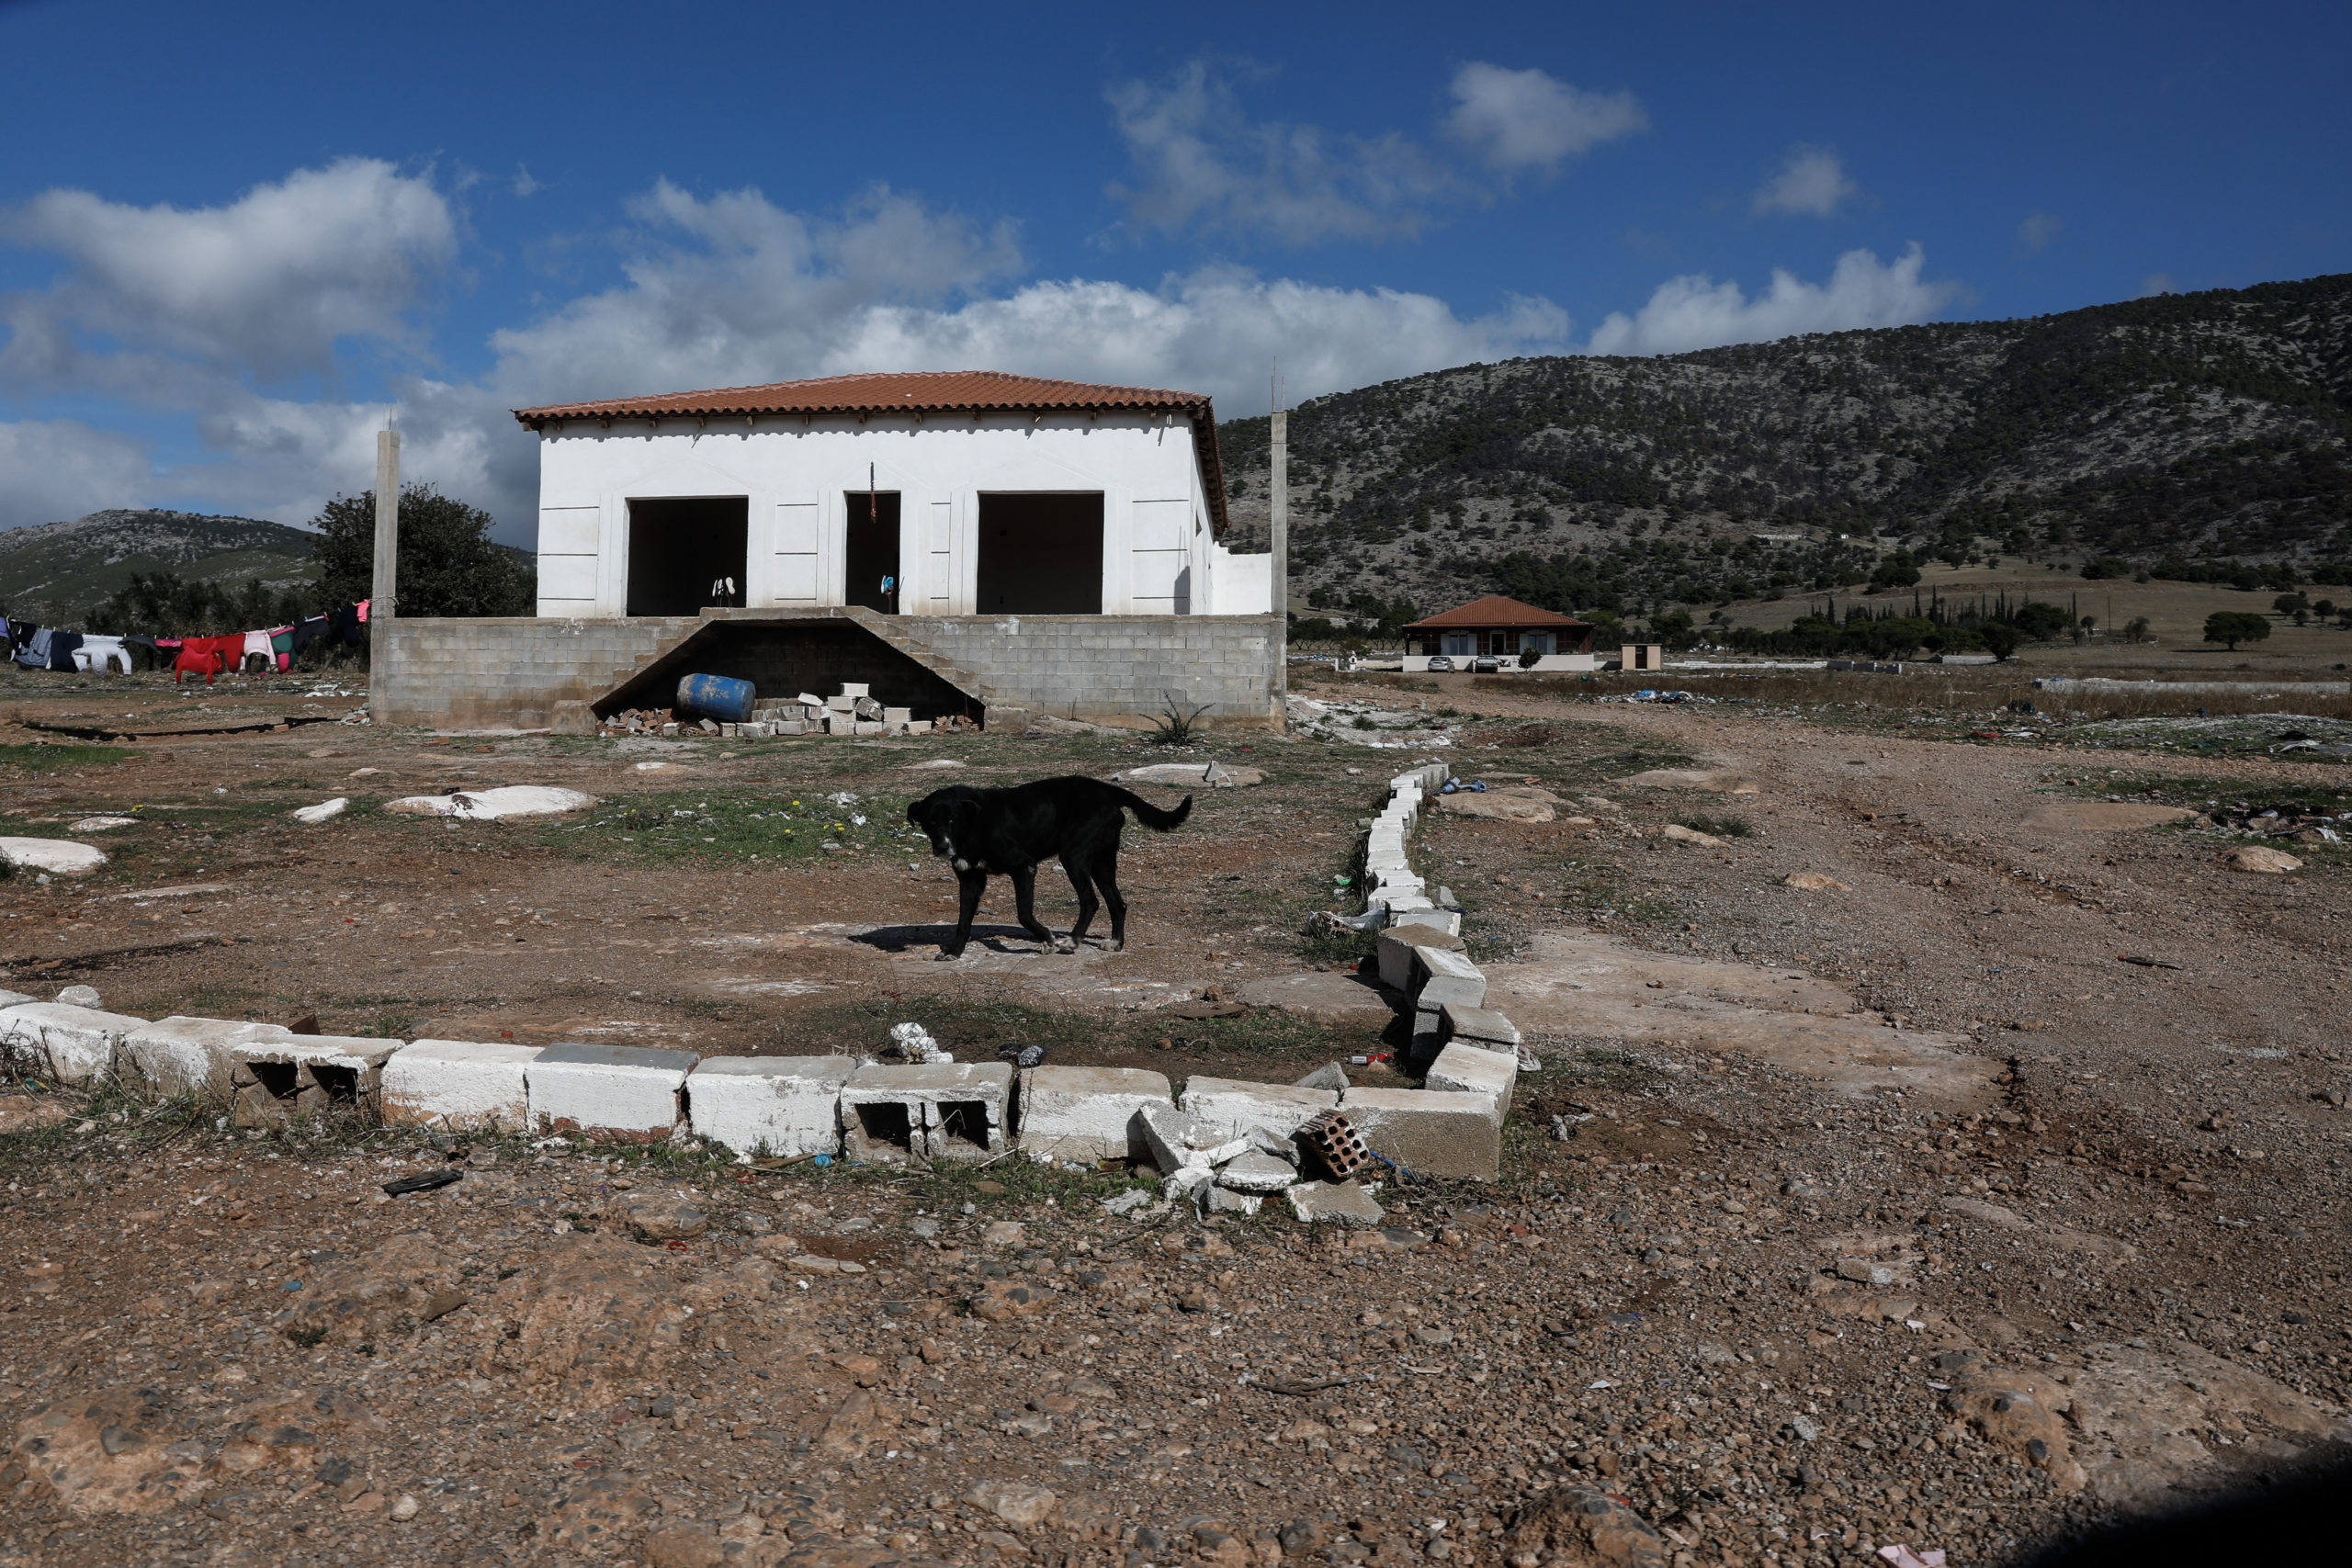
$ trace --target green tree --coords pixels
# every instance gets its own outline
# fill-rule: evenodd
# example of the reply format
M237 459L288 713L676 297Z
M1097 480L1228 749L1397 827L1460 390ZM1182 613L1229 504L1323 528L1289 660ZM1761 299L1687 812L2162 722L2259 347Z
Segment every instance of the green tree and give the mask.
M2020 635L2016 627L2007 623L1996 621L1983 626L1979 632L1986 650L1992 652L1997 660L2005 661L2013 656L2020 640Z
M529 615L536 605L536 568L528 558L489 539L492 519L486 512L441 494L427 483L402 486L400 503L397 614L406 617ZM376 498L371 491L329 502L312 524L319 533L312 552L320 571L320 592L329 605L368 599L372 590Z
M1907 551L1898 550L1882 559L1871 574L1870 582L1872 591L1915 586L1921 581L1921 573L1914 558Z
M2268 638L2271 629L2269 620L2259 613L2225 611L2211 614L2205 622L2203 641L2225 643L2229 651L2235 651L2240 641L2253 642Z
M2074 620L2064 608L2045 602L2033 601L2022 604L2011 614L2010 619L2020 633L2037 641L2049 641L2060 633L2070 629Z

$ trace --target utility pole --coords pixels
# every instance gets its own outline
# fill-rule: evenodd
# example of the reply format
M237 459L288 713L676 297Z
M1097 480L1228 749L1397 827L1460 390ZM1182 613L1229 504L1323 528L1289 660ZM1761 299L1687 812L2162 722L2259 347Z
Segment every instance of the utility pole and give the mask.
M400 434L389 426L379 433L375 492L376 521L369 624L370 680L370 716L377 723L384 722L390 637L387 623L393 616L397 587L398 514L400 486Z
M1270 531L1271 535L1270 611L1275 621L1276 660L1275 676L1278 693L1287 697L1287 613L1288 506L1287 485L1287 417L1282 402L1278 364L1277 360L1271 384Z

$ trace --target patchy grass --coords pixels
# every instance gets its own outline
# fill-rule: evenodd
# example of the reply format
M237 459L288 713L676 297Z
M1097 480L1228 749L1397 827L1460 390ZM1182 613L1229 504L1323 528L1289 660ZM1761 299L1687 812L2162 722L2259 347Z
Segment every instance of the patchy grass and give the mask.
M135 754L130 749L102 745L37 741L28 743L0 745L0 764L37 774L72 768L114 765Z
M695 860L806 861L825 856L909 852L927 846L904 821L904 797L859 794L845 803L816 789L741 791L707 785L608 800L580 821L545 825L533 830L537 842L580 858L677 863Z

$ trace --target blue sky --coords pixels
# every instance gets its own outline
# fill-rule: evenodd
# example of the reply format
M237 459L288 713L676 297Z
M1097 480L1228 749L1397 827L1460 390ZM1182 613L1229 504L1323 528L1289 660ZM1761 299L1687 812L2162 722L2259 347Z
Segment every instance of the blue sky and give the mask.
M1656 353L1851 327L2048 312L2160 290L2225 287L2352 269L2344 6L241 6L0 4L0 528L134 503L306 520L330 495L370 483L373 428L398 400L411 473L492 508L507 538L530 536L537 455L503 412L514 404L899 367L985 367L1208 390L1225 414L1263 412L1268 362L1280 354L1293 399L1477 359L1565 352Z

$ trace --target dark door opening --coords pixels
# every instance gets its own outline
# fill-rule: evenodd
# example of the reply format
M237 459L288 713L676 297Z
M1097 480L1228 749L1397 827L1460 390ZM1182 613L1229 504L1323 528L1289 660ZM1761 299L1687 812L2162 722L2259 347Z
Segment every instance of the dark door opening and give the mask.
M630 500L628 615L693 615L707 605L743 605L748 547L748 497Z
M900 498L898 492L848 491L846 523L844 603L888 614L897 613L899 598L899 531Z
M1103 554L1103 505L1101 492L982 494L979 499L979 535L976 611L979 614L1091 615L1101 614Z

